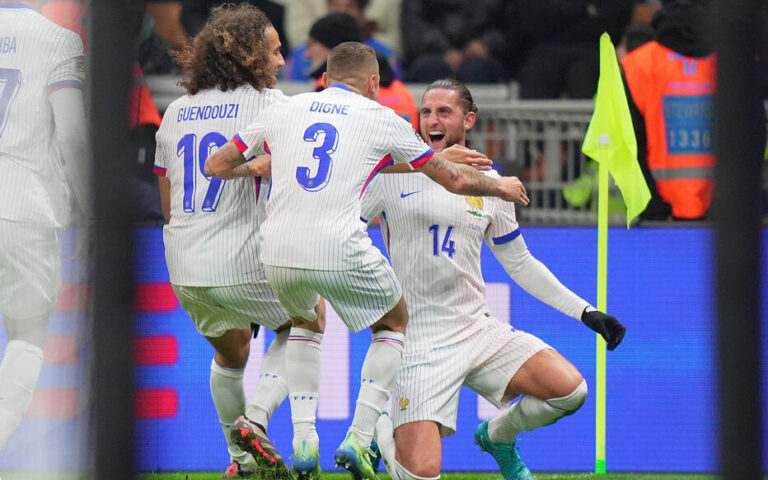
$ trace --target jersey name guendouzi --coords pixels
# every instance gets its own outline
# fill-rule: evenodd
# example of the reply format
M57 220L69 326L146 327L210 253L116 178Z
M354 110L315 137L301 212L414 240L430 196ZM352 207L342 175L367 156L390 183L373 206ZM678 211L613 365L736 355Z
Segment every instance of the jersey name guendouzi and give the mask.
M180 108L177 117L177 122L214 119L221 118L237 118L239 113L239 104L230 103L230 104L213 105L184 107Z

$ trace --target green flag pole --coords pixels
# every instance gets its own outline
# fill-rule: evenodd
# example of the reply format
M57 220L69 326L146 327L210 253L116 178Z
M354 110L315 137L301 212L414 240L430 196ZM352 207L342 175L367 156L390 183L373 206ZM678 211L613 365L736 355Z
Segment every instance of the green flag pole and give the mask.
M607 311L607 259L609 184L608 178L609 174L609 167L602 161L598 166L598 231L597 254L597 309L603 312ZM602 474L606 472L606 344L600 334L596 334L596 407L595 450L595 473Z

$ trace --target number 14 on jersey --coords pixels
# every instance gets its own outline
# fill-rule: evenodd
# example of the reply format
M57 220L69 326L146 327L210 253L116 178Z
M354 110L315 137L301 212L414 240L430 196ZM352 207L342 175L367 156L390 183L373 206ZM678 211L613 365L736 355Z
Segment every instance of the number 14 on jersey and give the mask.
M429 231L433 234L433 256L439 256L442 251L448 254L449 258L453 258L456 249L454 248L455 242L450 239L454 226L448 226L442 239L442 245L438 251L438 246L440 243L440 225L433 225L429 227Z

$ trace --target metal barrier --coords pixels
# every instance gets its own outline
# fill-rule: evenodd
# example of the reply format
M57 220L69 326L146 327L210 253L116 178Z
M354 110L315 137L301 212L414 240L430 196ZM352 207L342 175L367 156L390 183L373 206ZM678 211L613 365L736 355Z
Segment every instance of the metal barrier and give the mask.
M518 217L529 224L596 224L596 173L593 162L581 154L581 144L595 104L590 100L516 100L517 87L513 84L505 85L472 85L471 90L479 110L476 125L467 135L470 146L484 152L496 162L498 168L503 174L519 176L525 183L531 202L530 206L517 209ZM178 77L150 77L146 78L158 108L163 111L171 101L185 92L177 85ZM626 221L618 190L611 180L611 196L609 208L609 222L614 225L624 225ZM314 90L314 83L280 82L277 86L289 95ZM409 88L418 103L427 85L411 84ZM763 174L765 196L768 201L768 167Z
M581 143L592 113L593 101L529 101L509 101L502 105L491 105L479 106L478 117L475 127L468 134L469 143L474 148L483 151L497 163L500 171L505 174L519 176L524 181L532 203L527 207L518 209L518 216L529 223L566 224L594 224L597 217L594 202L587 198L577 206L568 203L563 194L564 187L589 189L580 196L585 197L590 193L588 161L581 153ZM581 176L585 179L580 187L573 183ZM621 214L615 214L617 223L621 222Z

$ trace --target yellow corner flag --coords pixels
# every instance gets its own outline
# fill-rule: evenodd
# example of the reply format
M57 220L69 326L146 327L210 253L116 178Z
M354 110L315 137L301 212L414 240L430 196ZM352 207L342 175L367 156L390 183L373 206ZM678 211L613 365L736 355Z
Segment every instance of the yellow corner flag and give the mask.
M627 100L616 57L614 47L607 33L603 33L600 39L600 71L594 111L582 145L582 152L607 168L621 192L627 211L627 225L644 210L650 200L651 195L637 160L637 145Z

